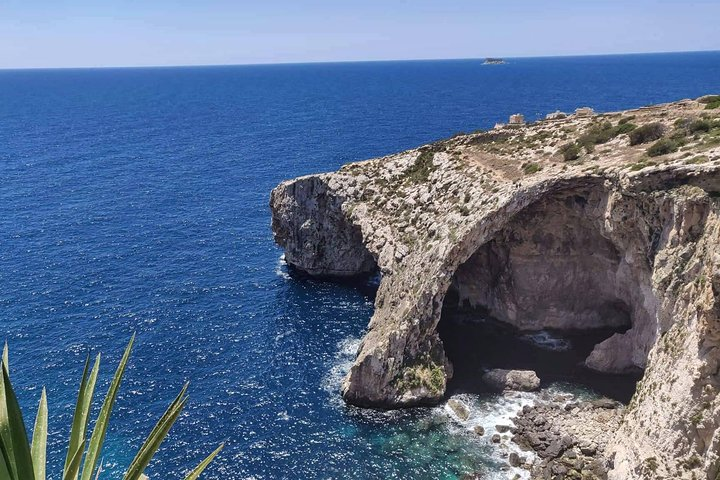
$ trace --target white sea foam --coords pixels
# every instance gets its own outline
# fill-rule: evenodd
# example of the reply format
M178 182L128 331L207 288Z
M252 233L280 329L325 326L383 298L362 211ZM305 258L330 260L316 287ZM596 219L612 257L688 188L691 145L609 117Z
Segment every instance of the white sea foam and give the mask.
M526 405L534 405L542 398L561 396L565 399L565 403L576 400L575 396L567 391L562 384L555 384L537 392L506 392L502 394L490 395L460 394L450 397L462 402L468 407L470 414L466 420L461 420L447 404L442 405L435 408L436 413L447 415L452 419L455 427L468 433L473 432L477 426L482 426L485 432L483 436L477 438L491 446L490 454L497 463L506 464L508 455L513 452L533 462L536 458L532 452L523 451L506 437L500 444L492 444L491 438L497 432L496 425L515 426L513 419ZM507 471L490 473L489 479L496 480L503 480L517 478L525 480L530 478L529 472L521 468L511 468ZM502 436L510 437L511 433L503 433Z
M323 387L327 392L331 394L332 401L341 402L340 397L338 393L342 384L344 378L350 369L352 365L360 345L361 339L354 337L349 337L338 342L335 355L330 369L323 380Z
M527 334L521 336L522 340L530 343L546 350L561 351L569 350L572 346L570 340L553 336L553 334L544 330Z
M454 395L452 398L462 401L469 408L470 416L465 420L461 420L447 404L438 407L443 412L451 417L458 428L471 432L478 426L482 426L486 433L480 439L492 446L490 453L495 461L499 463L506 463L507 455L513 451L524 457L528 456L528 452L522 452L519 447L507 439L499 444L491 444L491 438L496 432L496 425L515 426L511 419L526 405L532 405L538 400L538 393L522 392L508 392L498 395L486 395L464 394ZM529 479L529 472L520 468L513 468L503 472L492 472L488 478L492 480L505 480L509 478L514 478Z
M276 275L282 278L287 280L291 278L291 277L287 271L287 263L285 259L285 255L283 253L278 260L275 270Z

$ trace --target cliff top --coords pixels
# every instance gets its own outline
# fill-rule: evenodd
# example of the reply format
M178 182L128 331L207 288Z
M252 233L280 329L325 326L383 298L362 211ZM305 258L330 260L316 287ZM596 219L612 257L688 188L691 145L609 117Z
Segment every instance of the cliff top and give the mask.
M698 172L717 171L720 167L720 119L719 96L707 96L694 100L687 100L624 111L590 115L568 115L564 118L545 120L523 125L510 125L456 136L403 152L370 160L347 164L327 178L329 188L341 193L346 200L342 207L351 220L362 229L371 252L377 252L378 264L383 271L394 270L391 265L412 251L418 255L418 244L428 254L442 237L451 240L474 223L479 213L496 210L522 190L540 188L546 183L586 177L628 184L639 190L654 190L671 177L694 175ZM386 242L396 244L392 250Z
M415 168L405 172L411 181L426 180L434 168L429 159L429 154L444 153L457 168L466 167L469 174L475 173L503 180L515 181L543 171L547 174L570 170L581 171L596 171L600 169L622 175L658 165L684 165L717 162L720 158L720 96L704 96L696 100L685 100L624 111L583 116L571 113L563 118L541 120L523 125L506 125L490 130L457 135L413 150L372 160L348 164L340 171L358 174L377 174L379 168L393 169L386 163L396 161L402 163L408 155L418 154Z

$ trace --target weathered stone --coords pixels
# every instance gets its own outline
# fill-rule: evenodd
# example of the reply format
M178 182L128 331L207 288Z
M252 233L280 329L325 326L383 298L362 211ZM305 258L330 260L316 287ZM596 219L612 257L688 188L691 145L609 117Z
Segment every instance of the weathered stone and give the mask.
M617 407L623 406L618 402L610 399L605 398L603 399L596 400L591 402L594 407L610 409L619 408Z
M494 369L485 373L482 378L485 383L492 388L501 391L506 389L510 390L525 391L532 391L538 389L540 385L540 380L534 371L526 370L514 370Z
M470 411L466 404L460 400L454 399L450 399L447 403L448 406L459 419L463 421L467 420L470 416Z
M585 444L580 446L580 450L582 454L588 456L592 456L596 454L597 452L597 446L591 443L587 443Z
M515 452L511 452L508 457L508 464L513 467L518 467L522 464L524 460Z
M490 316L520 330L613 327L627 329L596 345L584 364L592 369L612 373L646 371L633 401L618 428L605 430L611 436L605 454L614 459L611 480L640 480L644 459L655 458L657 476L670 478L680 469L686 477L715 478L720 471L720 405L717 376L720 367L720 146L704 133L686 137L683 150L648 161L645 145L630 146L626 134L609 140L596 154L583 154L580 162L563 162L558 146L575 140L597 120L573 115L567 118L457 137L403 153L346 166L336 173L308 176L282 183L271 194L274 238L284 248L287 263L311 275L343 277L368 274L378 268L382 277L375 301L375 311L357 357L342 387L343 399L358 406L393 407L441 403L453 371L437 329L448 290L463 304L485 309ZM660 121L670 133L678 120L708 115L714 123L718 114L693 100L626 112L637 126ZM595 410L586 406L566 413L583 416ZM616 125L619 114L609 114L604 118Z

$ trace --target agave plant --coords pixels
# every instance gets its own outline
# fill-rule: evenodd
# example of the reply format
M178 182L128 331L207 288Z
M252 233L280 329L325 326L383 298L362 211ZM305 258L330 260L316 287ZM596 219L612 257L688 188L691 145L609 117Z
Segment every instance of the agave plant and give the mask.
M48 423L48 411L46 393L43 387L35 422L31 444L29 443L24 420L9 377L8 347L6 343L2 358L2 375L0 379L0 480L46 480L46 450ZM62 474L62 480L98 480L102 471L100 457L111 414L134 341L134 334L126 348L107 392L89 439L86 435L92 399L100 365L100 357L98 353L91 371L89 355L86 361L81 381L71 427L68 449ZM143 473L181 412L188 398L186 394L188 386L187 382L152 430L125 472L124 480L139 480L147 478ZM196 480L223 447L222 444L186 476L186 480Z

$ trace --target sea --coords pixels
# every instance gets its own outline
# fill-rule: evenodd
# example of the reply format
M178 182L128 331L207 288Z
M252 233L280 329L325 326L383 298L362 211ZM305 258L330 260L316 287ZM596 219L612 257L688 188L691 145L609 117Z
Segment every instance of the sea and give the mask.
M186 380L190 382L188 405L147 471L151 480L180 478L221 442L226 445L203 479L455 479L476 473L491 480L519 474L506 467L507 447L497 448L488 439L496 423L508 422L518 408L549 392L592 397L591 389L563 383L544 385L544 393L505 395L457 393L472 411L469 420L458 419L447 406L383 412L344 405L338 391L373 312L373 287L318 281L291 274L272 238L268 202L271 189L284 179L336 169L346 163L396 152L458 133L488 128L518 112L530 120L587 105L602 113L720 92L720 52L509 59L505 65L483 65L481 60L422 61L160 68L0 70L0 333L10 349L10 373L30 431L42 387L46 388L50 408L48 478L60 478L76 394L86 356L103 353L93 415L93 420L124 348L133 333L138 334L103 450L103 479L119 479L145 437ZM564 341L541 331L536 347L564 348ZM477 424L489 431L484 437L472 432Z

